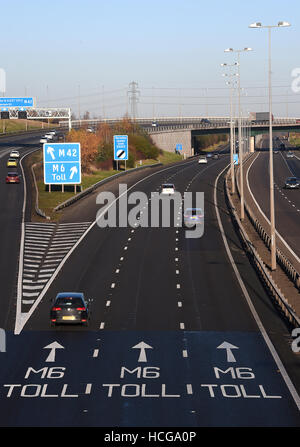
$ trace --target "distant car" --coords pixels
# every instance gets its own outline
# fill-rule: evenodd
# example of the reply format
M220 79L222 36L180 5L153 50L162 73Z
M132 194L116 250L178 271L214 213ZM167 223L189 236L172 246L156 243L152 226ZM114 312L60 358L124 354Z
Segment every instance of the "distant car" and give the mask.
M17 167L17 159L15 158L9 158L7 162L7 167Z
M279 153L278 150L274 150L273 152L274 154L278 154Z
M210 121L207 119L203 118L202 120L201 118L201 124L210 124Z
M285 183L284 188L289 189L296 189L300 187L300 180L296 177L290 177L286 179Z
M90 133L94 133L94 129L89 127L89 128L86 129L86 131Z
M203 158L203 156L199 158L198 163L201 164L203 164L201 163L207 164L207 159L205 155Z
M158 126L157 122L152 122L151 126L152 124L152 127L157 127Z
M10 154L10 158L19 158L20 156L20 155L19 151L15 150L12 150Z
M40 139L40 143L43 143L41 144L46 143L48 142L48 140L46 136L44 136Z
M8 172L6 178L6 182L7 184L14 183L20 183L20 177L18 173L16 172Z
M89 315L89 308L87 300L85 298L83 293L67 292L59 293L54 300L50 312L50 319L52 325L61 324L81 324L88 325Z
M286 156L288 158L293 158L294 156L293 152L289 151Z
M175 192L175 188L174 184L163 184L161 188L161 193L164 194L168 195L176 193Z
M209 153L205 156L208 158L212 158L212 155L213 154Z
M47 133L45 136L46 139L47 137L47 140L52 140L53 138L53 134L51 133Z
M215 159L219 159L220 157L221 156L217 153L216 153L212 155L212 158Z
M184 211L183 218L183 220L184 226L188 227L192 227L196 225L202 224L203 226L204 222L204 213L202 209L200 208L189 208Z

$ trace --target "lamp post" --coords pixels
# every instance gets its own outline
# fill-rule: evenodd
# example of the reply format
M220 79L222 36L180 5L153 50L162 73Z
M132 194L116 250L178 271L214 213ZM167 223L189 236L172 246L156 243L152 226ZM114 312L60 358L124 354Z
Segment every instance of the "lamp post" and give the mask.
M274 184L273 161L273 137L272 118L273 120L272 111L272 81L271 74L272 76L271 67L271 28L278 28L287 27L291 25L285 21L281 21L276 25L263 25L259 22L256 22L249 25L249 28L264 28L268 29L268 48L269 68L268 72L269 94L269 166L270 188L270 223L271 245L271 270L276 270L276 241L275 218L274 191Z
M231 80L225 83L230 86L230 144L231 174L232 194L236 193L235 192L235 182L234 161L234 139L233 118L233 89L235 85L233 80L232 79L234 76L238 76L238 74L236 73L232 73L228 74L224 74L221 76L228 76ZM236 63L232 64L230 64L224 63L220 65L223 67L234 67L238 65L237 61Z
M244 192L243 169L243 146L242 142L241 121L241 102L240 97L241 97L240 74L240 53L245 52L252 51L252 49L248 47L242 48L244 49L235 50L232 48L228 48L223 51L237 53L238 57L238 65L237 63L238 69L238 133L239 153L240 175L240 194L241 202L240 200L241 208L241 221L243 221L245 216L244 207Z

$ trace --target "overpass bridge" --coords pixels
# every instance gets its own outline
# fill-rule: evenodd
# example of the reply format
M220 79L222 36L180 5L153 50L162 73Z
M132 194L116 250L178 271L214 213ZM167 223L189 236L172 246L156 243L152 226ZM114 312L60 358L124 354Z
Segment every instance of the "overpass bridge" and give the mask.
M137 118L133 121L141 126L152 138L155 143L161 148L167 151L174 152L177 144L181 144L183 148L183 153L188 156L193 154L195 149L197 152L197 136L208 134L214 134L218 133L223 134L230 133L230 116L214 117L205 117L171 117ZM250 139L250 150L254 152L255 146L255 138L259 135L269 132L269 121L255 121L251 120L247 117L242 117L242 125L248 128ZM300 118L286 118L274 118L273 125L274 132L300 132ZM71 124L73 128L79 128L84 126L91 127L97 127L100 123L115 124L123 118L114 119L103 119L73 120ZM234 118L234 126L237 131L238 125L238 119ZM65 127L66 123L61 122L60 125Z

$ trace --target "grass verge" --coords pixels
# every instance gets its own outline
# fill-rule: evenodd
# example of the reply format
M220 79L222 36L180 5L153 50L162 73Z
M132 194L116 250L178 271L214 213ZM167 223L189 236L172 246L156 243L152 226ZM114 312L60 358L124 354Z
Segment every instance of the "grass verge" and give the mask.
M38 151L28 157L27 163L29 167L36 163L34 170L38 189L39 196L38 207L53 221L58 221L60 218L63 211L53 212L54 208L75 195L73 187L65 187L65 192L57 191L47 191L43 180L42 151ZM119 171L113 170L100 170L88 175L84 174L82 177L82 191L90 187L96 183L117 173ZM163 154L159 156L158 160L143 160L143 166L157 163L159 162L165 164L181 161L183 157L174 153L163 152ZM44 221L44 219L36 215L34 207L32 208L32 221Z

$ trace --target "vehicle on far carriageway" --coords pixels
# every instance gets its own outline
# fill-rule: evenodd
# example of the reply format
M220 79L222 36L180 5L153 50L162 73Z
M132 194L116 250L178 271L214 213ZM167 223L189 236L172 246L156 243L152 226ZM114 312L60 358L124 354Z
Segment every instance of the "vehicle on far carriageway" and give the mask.
M201 156L198 161L199 164L203 164L201 163L206 164L207 164L207 160L206 156Z
M89 302L85 298L83 293L79 292L63 292L58 294L52 303L50 314L51 325L54 326L57 324L82 324L87 326L89 321Z
M19 184L20 182L20 177L18 173L16 172L8 172L6 178L6 183L8 184L12 183L16 183Z
M300 180L296 177L290 177L286 179L284 187L286 189L298 189L300 186Z
M9 158L7 162L7 167L17 167L17 159L13 158Z

